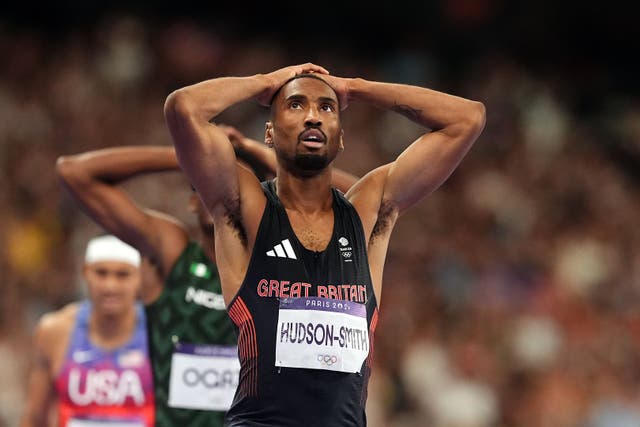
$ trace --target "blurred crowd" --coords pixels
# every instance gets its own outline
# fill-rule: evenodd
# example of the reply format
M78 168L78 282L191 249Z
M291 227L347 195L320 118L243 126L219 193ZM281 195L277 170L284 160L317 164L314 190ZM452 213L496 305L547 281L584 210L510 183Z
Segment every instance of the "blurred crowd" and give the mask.
M487 109L487 127L461 165L442 187L399 220L389 248L375 348L375 366L369 389L368 414L371 427L640 427L640 211L638 159L640 155L640 101L632 97L614 93L597 100L598 109L584 105L585 80L561 69L541 73L500 52L482 52L455 69L420 44L407 44L374 57L360 58L348 51L314 45L313 52L289 49L274 39L229 38L190 20L180 20L162 26L145 23L128 16L112 16L93 28L51 37L37 31L0 26L0 145L1 178L0 243L0 426L16 426L24 401L32 328L41 314L85 295L79 271L84 243L99 231L63 192L53 172L57 156L108 146L172 144L161 113L165 97L176 88L213 76L252 74L311 59L338 75L422 85L484 102ZM422 130L402 117L354 103L345 113L345 150L335 165L358 175L393 159ZM146 177L127 188L140 203L173 214L195 227L186 206L190 188L181 175ZM267 111L250 102L224 113L221 119L260 141ZM584 70L593 82L607 77L605 67Z

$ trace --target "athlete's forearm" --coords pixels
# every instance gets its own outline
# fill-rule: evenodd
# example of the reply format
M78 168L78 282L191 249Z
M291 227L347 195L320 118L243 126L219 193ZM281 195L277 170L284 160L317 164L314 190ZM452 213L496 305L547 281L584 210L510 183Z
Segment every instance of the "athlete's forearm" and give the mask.
M450 126L462 123L484 121L484 108L481 103L445 93L421 87L403 84L376 82L357 78L348 80L349 99L368 103L377 107L398 112L411 120L435 131L444 129Z
M171 93L168 97L165 104L165 112L170 111L176 112L178 116L187 115L198 121L209 121L233 105L255 97L269 88L269 81L263 74L257 74L252 76L242 77L222 77L208 80L179 89Z
M277 162L274 150L266 146L265 144L253 139L247 137L243 137L236 147L236 152L239 158L246 161L255 168L260 168L262 173L275 174L277 169Z
M109 183L117 183L140 174L158 172L180 170L173 147L155 146L133 146L102 149L71 156L63 156L58 159L57 168L60 175L67 181L78 179L98 180Z
M327 70L320 66L310 63L294 65L279 69L266 74L258 74L242 77L221 77L208 80L176 90L169 95L165 103L165 113L170 127L174 133L179 131L180 119L186 117L197 122L209 121L231 106L246 100L254 98L263 105L267 105L276 91L289 79L300 74L312 72L324 74L328 74Z

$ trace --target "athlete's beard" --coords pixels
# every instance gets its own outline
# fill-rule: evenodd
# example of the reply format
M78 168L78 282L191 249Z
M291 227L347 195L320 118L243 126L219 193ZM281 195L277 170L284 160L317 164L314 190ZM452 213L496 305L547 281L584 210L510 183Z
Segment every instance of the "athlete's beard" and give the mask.
M328 160L326 155L306 154L296 154L294 160L294 164L299 171L304 174L314 175L319 172L326 168L328 164Z

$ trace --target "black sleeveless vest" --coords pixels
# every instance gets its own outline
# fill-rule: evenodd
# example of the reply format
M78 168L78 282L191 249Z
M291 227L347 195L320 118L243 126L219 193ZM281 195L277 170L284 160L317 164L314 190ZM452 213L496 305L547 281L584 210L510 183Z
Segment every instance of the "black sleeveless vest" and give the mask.
M357 212L338 190L333 189L334 230L327 248L321 252L311 251L303 247L296 237L284 208L277 195L272 181L262 183L267 200L247 273L241 288L229 306L229 314L237 329L241 368L239 384L234 401L226 417L226 425L231 426L323 427L334 426L366 426L365 405L373 352L373 338L378 315L376 301L371 280L363 228ZM365 306L369 340L369 353L358 373L349 373L320 369L277 367L275 361L277 328L280 300L298 297L322 297L331 299L352 301Z

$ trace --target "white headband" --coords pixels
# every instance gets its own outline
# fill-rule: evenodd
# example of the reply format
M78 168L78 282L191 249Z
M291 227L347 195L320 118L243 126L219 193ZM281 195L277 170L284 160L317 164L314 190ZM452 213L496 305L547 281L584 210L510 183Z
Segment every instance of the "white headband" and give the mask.
M104 261L117 261L127 263L136 267L140 267L140 255L137 250L113 236L109 235L92 238L88 243L85 255L85 263L89 264Z

